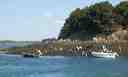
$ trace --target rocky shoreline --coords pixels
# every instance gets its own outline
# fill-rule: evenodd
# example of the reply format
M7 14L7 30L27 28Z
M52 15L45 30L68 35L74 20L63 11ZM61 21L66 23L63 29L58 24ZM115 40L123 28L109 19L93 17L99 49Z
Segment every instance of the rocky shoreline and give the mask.
M32 45L23 47L17 47L5 49L0 49L2 51L9 51L5 53L10 54L20 54L20 55L24 53L32 53L36 54L36 50L35 52L36 49L42 50L41 51L44 57L45 56L85 56L88 51L99 51L103 50L101 48L102 45L104 45L108 46L108 49L112 49L111 50L118 53L119 55L124 56L128 56L128 42L124 41L108 41L104 42L106 41L102 42L90 41L85 41L73 40L75 41L67 40L56 40L52 41L47 41Z

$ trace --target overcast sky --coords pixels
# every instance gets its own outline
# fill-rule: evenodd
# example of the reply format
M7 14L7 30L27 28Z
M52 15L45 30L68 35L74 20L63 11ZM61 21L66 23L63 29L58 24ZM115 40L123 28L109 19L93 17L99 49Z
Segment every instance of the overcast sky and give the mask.
M81 8L94 3L97 2L104 1L102 0L0 0L0 40L36 40L40 40L46 38L48 38L57 37L60 31L60 30L64 23L65 18L66 18L69 16L70 12L74 10L76 8ZM120 3L119 2L119 0L107 0L110 2L114 4Z

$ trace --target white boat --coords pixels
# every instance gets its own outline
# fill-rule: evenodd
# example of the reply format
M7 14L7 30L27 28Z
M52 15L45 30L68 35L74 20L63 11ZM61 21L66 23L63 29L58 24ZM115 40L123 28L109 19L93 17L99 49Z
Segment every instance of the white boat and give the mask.
M105 46L101 47L103 48L103 51L99 52L93 51L91 52L91 56L98 57L100 57L103 58L101 57L106 58L116 58L116 56L119 56L117 52L112 52L112 50L108 50Z
M119 55L115 52L107 53L109 52L91 52L91 55L95 57L99 57L110 58L114 58Z

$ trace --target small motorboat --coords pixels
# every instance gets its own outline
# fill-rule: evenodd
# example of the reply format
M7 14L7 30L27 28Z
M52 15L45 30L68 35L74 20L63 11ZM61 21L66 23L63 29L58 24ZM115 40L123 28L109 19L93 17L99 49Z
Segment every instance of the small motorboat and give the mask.
M112 53L108 52L91 52L91 55L95 57L99 57L103 58L101 57L108 58L117 58L115 57L119 55L115 52L110 52Z
M89 53L89 56L97 57L106 58L115 58L120 55L116 52L111 51L113 50L109 50L104 46L102 46L103 50L99 52L93 51Z
M31 58L38 57L37 55L29 54L24 54L23 57Z
M37 54L31 53L23 53L23 57L28 58L37 58L41 56L42 54L40 50L37 50Z
M30 54L26 53L28 54L23 54L23 57L28 58L35 58L40 57L38 55Z

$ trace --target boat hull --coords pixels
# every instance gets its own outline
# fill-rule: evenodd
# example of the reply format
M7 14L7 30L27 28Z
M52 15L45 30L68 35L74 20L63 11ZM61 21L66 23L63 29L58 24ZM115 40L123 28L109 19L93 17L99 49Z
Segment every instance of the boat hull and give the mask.
M39 56L38 55L28 54L24 54L23 57L28 58L38 58Z
M95 57L104 58L117 58L115 57L119 55L115 52L110 53L98 52L91 52L91 56Z

